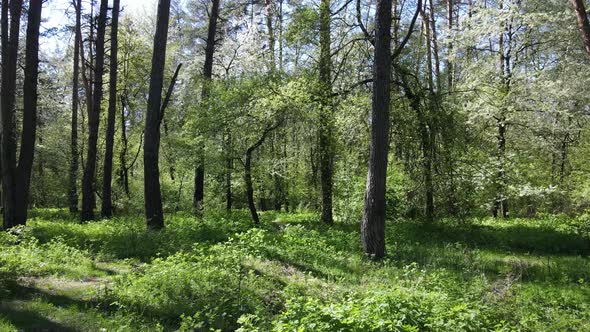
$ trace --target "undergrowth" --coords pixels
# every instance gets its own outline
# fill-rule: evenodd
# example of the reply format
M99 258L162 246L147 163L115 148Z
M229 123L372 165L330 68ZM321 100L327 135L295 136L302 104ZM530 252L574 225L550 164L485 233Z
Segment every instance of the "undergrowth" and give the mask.
M128 216L81 225L66 212L38 210L27 227L0 234L0 319L0 328L28 329L24 319L28 312L55 317L80 316L75 320L61 319L61 326L79 330L97 330L101 328L162 330L321 331L521 331L590 330L590 271L588 227L589 217L572 218L551 216L535 219L444 221L431 225L403 221L387 224L387 259L377 263L364 259L360 249L358 225L344 223L328 227L318 224L315 214L292 214L262 213L262 227L254 228L245 212L209 215L202 221L183 215L168 216L166 228L160 232L146 231L141 218ZM27 286L25 280L50 280ZM74 286L62 286L67 282L79 282Z

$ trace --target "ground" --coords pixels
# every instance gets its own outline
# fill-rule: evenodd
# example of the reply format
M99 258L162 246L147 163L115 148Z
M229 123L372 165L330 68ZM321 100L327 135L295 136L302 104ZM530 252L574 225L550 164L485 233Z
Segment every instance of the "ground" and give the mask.
M246 212L238 211L231 215L212 213L199 221L185 214L168 215L166 229L160 232L146 231L141 217L119 217L112 220L79 224L74 216L63 210L35 210L27 227L0 234L0 331L159 331L164 330L321 331L590 331L590 246L587 217L546 216L533 219L495 220L491 219L443 220L429 225L409 220L390 221L387 226L387 258L379 263L368 260L361 255L358 225L354 223L338 223L331 227L320 225L318 216L312 213L284 214L267 212L262 214L262 227L253 227Z

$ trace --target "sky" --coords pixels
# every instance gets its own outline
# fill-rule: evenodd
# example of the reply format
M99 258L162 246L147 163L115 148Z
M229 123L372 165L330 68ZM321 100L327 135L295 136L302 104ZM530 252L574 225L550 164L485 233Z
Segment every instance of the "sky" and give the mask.
M71 21L68 17L68 10L72 12L71 0L48 0L44 5L42 13L43 19L42 28L46 30L57 28L62 28L70 23ZM155 12L158 0L120 0L120 4L123 11L123 15L129 14L136 15L140 15L146 12ZM54 49L59 48L60 40L53 38L44 38L41 42L41 48ZM88 5L89 0L82 0L82 3ZM109 9L112 5L112 0L109 0Z

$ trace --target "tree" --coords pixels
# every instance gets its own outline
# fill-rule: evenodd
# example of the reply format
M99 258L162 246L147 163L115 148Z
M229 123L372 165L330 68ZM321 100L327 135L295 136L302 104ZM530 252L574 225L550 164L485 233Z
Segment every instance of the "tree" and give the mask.
M160 184L159 171L160 126L163 115L161 111L163 81L170 11L170 0L159 0L158 6L156 27L153 50L149 92L145 124L144 155L144 185L145 211L147 227L151 229L160 229L164 227L164 218L163 214Z
M16 69L20 23L20 17L22 9L22 1L10 1L10 36L6 35L7 20L4 16L8 11L2 10L2 41L8 41L2 55L7 55L3 58L2 79L2 168L3 172L2 180L4 192L4 228L8 228L26 223L29 197L30 180L35 149L36 135L38 77L39 57L39 31L41 19L42 0L31 0L29 4L26 35L23 99L23 113L20 152L18 162L16 158L17 148L16 137L17 133L15 111Z
M17 187L15 182L16 164L16 146L15 109L16 77L20 24L20 19L22 8L22 1L4 1L2 5L2 43L3 51L2 68L1 107L2 129L2 148L1 152L2 166L2 174L4 218L4 228L9 228L18 225L16 218L16 193ZM10 10L10 21L7 15Z
M320 49L319 72L319 83L320 87L319 96L320 100L319 125L318 131L319 139L319 152L321 192L321 221L325 224L333 224L333 218L332 206L334 161L334 111L331 98L332 90L331 64L330 35L330 0L321 0L320 5Z
M365 198L365 207L361 227L363 252L373 259L379 259L385 256L385 198L389 140L389 120L391 68L391 22L392 0L377 0L375 27L375 42L373 72L373 87L371 121L370 155Z
M253 221L256 225L260 223L259 218L254 200L254 191L252 179L252 155L264 142L270 133L279 127L281 123L280 119L276 123L266 127L263 131L262 134L258 140L246 150L244 166L245 168L245 178L246 190L248 205Z
M217 24L220 0L212 0L211 12L209 18L208 31L205 52L205 61L203 67L203 84L201 94L203 106L207 104L212 76L213 62L213 58L215 50ZM197 166L195 170L194 210L197 216L202 216L203 212L204 186L204 165L205 161L204 152L204 142L199 142L199 145L197 153Z
M587 14L585 9L584 0L570 0L575 10L579 27L583 42L584 42L585 48L588 55L590 58L590 25Z
M111 31L111 47L110 62L109 97L108 114L106 134L106 143L103 170L103 188L102 193L101 216L105 218L112 218L112 183L113 155L115 128L115 123L117 103L117 75L118 67L117 63L118 59L118 28L119 16L120 0L113 0Z
M92 104L89 108L88 121L88 134L87 155L82 184L82 205L81 218L82 222L94 219L94 210L96 206L95 189L96 191L96 177L97 149L99 128L101 104L103 93L103 82L105 47L106 22L108 6L108 0L101 0L97 25L96 44L96 60L94 66L94 90L92 96Z
M70 166L68 198L69 196L69 206L70 212L78 212L78 199L77 186L79 162L78 159L78 115L79 93L79 71L80 67L79 63L80 57L80 50L81 36L76 32L80 29L81 21L81 0L76 0L75 4L75 9L74 46L74 56L72 86L72 106L71 125Z

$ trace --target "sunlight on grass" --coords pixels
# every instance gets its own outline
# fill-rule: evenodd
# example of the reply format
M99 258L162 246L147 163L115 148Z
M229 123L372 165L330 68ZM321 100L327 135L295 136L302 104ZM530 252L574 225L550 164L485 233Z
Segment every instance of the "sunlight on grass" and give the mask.
M96 330L101 328L130 331L149 326L157 330L181 329L264 330L286 331L297 330L421 330L444 331L456 330L543 331L588 329L590 318L590 267L588 239L579 233L576 221L565 218L518 219L502 221L474 220L468 223L456 223L450 220L434 225L424 225L409 221L390 223L387 229L388 258L378 263L368 261L360 254L359 231L357 224L337 224L330 228L319 224L317 215L264 213L262 227L253 229L246 213L236 213L230 218L223 214L212 214L199 223L189 216L171 216L166 229L161 232L146 231L141 218L118 218L81 225L72 221L66 212L38 210L29 226L12 234L2 233L0 240L2 266L15 268L0 268L1 291L0 326L2 330L31 329L46 325L61 330Z

